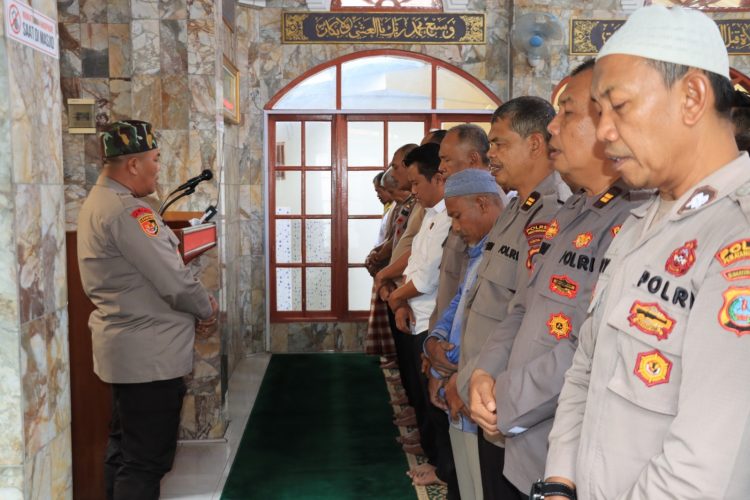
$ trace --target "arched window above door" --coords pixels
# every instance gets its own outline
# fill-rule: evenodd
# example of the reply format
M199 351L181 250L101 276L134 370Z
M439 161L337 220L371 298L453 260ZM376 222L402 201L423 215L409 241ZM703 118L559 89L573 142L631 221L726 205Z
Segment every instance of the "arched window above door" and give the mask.
M286 86L265 107L271 110L379 110L395 112L446 110L461 111L494 110L501 102L481 82L458 68L424 55L394 50L381 51L367 51L348 55L312 69Z

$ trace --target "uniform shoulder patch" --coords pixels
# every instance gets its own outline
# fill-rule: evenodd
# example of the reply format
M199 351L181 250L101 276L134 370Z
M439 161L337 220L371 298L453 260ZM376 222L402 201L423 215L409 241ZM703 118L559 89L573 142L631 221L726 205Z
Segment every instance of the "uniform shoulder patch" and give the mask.
M620 224L618 225L616 225L610 228L610 231L613 238L618 234L621 229L622 225Z
M750 259L750 239L742 239L731 243L728 245L720 249L715 255L715 257L723 267L725 267L735 262L742 260Z
M576 249L587 248L593 239L593 234L590 232L585 232L577 235L573 242Z
M549 330L549 334L555 337L558 341L569 338L572 328L571 320L568 316L561 312L557 313L552 313L547 323Z
M551 291L561 296L572 299L576 297L578 292L578 283L576 282L566 275L552 275L550 279L549 288Z
M718 316L719 322L723 328L735 334L739 337L746 334L750 333L750 287L730 287L723 292L723 303Z
M672 275L679 277L685 275L693 265L696 259L695 250L697 247L697 240L694 239L685 243L673 251L668 258L665 265L665 270Z
M596 208L602 208L608 205L615 198L623 192L622 188L615 186L613 186L608 190L592 205Z
M635 365L634 374L643 381L646 386L649 387L669 382L672 366L672 362L656 349L651 351L643 352L638 354Z
M750 279L750 267L743 267L739 268L731 269L723 271L722 274L726 280L731 281Z
M674 327L675 321L656 303L644 303L636 300L631 307L628 319L630 325L635 327L642 332L654 336L660 341L668 338Z
M541 196L539 192L534 191L526 199L521 207L521 210L527 211L531 208L537 203Z
M544 236L546 240L551 240L556 236L559 231L559 223L557 219L553 219L548 225L547 229Z
M137 220L143 232L150 237L156 237L159 232L159 225L152 210L145 207L139 207L131 212L131 216Z

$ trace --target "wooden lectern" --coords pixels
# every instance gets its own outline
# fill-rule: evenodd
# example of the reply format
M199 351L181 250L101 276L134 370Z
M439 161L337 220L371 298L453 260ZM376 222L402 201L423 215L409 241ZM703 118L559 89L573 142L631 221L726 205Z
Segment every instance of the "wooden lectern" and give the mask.
M95 308L83 291L77 257L77 232L67 232L66 240L69 311L69 339L71 395L73 479L73 495L77 500L100 499L104 497L104 458L108 437L111 414L111 392L109 387L94 374L91 333L88 327L88 318ZM189 219L202 217L203 212L168 212L163 218L165 222L175 233L180 240L180 254L186 264L217 244L216 224L212 223L190 226Z
M216 224L212 222L191 226L189 220L193 218L199 218L204 214L201 212L166 212L162 218L180 240L179 250L185 264L186 264L206 251L216 246L217 242L217 237Z

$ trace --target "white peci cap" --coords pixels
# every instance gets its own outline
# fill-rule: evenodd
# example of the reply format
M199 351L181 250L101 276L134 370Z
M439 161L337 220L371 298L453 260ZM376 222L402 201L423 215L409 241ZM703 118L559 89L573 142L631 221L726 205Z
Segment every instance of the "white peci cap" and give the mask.
M710 18L700 11L678 7L668 8L657 4L639 9L632 14L623 26L610 37L597 56L597 60L609 55L620 54L638 56L645 58L698 68L721 75L729 79L729 63L727 50L717 24Z

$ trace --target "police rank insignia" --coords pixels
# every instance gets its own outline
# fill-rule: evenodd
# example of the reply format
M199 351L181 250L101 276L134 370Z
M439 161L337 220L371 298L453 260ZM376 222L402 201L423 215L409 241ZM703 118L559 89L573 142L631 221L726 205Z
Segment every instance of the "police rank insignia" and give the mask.
M744 287L731 287L722 293L724 301L721 309L719 312L719 322L723 328L740 336L750 333L750 288Z
M159 232L159 227L152 210L144 207L139 207L131 212L131 216L137 219L141 228L146 235L150 237L156 237Z
M539 193L535 191L530 194L523 204L521 208L522 210L526 211L533 207L540 197Z
M616 225L611 228L610 231L612 235L613 239L618 234L622 226L621 223L620 225Z
M553 275L550 280L549 289L553 292L564 297L571 298L571 299L576 297L578 290L578 284L566 275Z
M573 242L574 246L578 249L586 247L592 242L593 236L591 232L587 232L578 234Z
M674 250L667 259L665 266L665 270L669 273L677 277L682 276L688 272L695 262L695 250L697 247L697 240L692 240L687 242L682 246Z
M673 363L669 360L657 350L653 350L647 352L639 353L637 357L634 374L644 382L649 387L669 382L670 374Z
M557 234L559 230L559 224L557 220L558 219L553 219L548 225L547 229L544 236L546 240L550 240L554 238Z
M594 207L598 208L602 208L609 204L610 202L622 192L622 189L616 186L613 186L605 193L594 203Z
M698 209L715 199L717 194L716 190L709 186L703 186L695 190L691 196L676 213L681 214L687 211Z
M660 341L668 338L673 329L675 322L657 303L643 303L639 301L635 301L631 307L628 319L630 325L635 327L642 332L654 336Z
M718 251L715 256L721 265L725 267L737 261L750 258L750 240L746 239L733 242Z
M558 341L564 339L569 338L572 328L571 321L569 317L561 312L551 314L547 323L546 323L549 328L549 334L555 337Z

